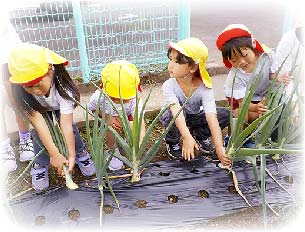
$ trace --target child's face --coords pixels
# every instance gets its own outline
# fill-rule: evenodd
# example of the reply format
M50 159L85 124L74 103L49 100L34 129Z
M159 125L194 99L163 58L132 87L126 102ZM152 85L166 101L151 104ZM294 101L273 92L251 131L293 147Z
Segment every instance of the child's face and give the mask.
M116 98L108 96L110 97L110 99L114 102L112 103L119 104L120 104L120 98ZM123 103L126 104L124 103L129 103L133 98L129 99L122 99Z
M177 78L183 78L189 74L190 72L190 68L188 63L184 64L181 64L177 63L177 59L176 58L178 54L178 53L176 50L172 49L169 55L168 69L170 76L170 77Z
M228 59L228 60L232 65L235 68L240 68L247 73L252 73L256 65L258 58L253 50L249 48L245 47L244 48L240 48L242 54L241 54L236 50L232 50L231 59Z
M47 74L42 78L40 82L36 83L35 85L23 87L27 93L38 96L44 96L48 95L50 90L51 84L51 75L53 75L53 71L51 71L49 70Z

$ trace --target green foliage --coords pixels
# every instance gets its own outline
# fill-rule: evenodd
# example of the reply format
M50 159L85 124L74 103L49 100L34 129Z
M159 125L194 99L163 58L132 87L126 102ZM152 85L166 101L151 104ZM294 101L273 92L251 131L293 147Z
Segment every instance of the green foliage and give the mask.
M244 128L246 115L258 82L261 77L261 70L248 90L238 114L238 118L233 118L232 107L230 117L232 134L227 149L227 153L233 161L244 160L250 161L253 166L253 170L258 190L262 198L263 210L263 214L265 221L265 225L267 224L266 217L266 207L271 208L266 201L265 197L266 155L291 154L303 154L304 152L299 144L295 140L301 136L302 129L301 127L303 118L301 114L293 115L297 111L303 108L297 88L300 76L300 73L296 73L295 65L296 59L290 73L291 74L294 72L296 74L293 80L295 87L291 93L287 93L285 89L285 85L282 83L277 86L275 84L275 80L280 72L280 70L287 58L287 56L281 65L269 87L265 96L268 109L267 113L261 116ZM251 137L255 137L255 148L242 148L245 141ZM277 141L270 141L271 134L278 129ZM258 170L256 160L260 159L260 170ZM295 95L297 101L292 100ZM232 88L232 96L233 94L233 86ZM235 81L234 76L233 85Z
M122 125L124 137L111 127L107 127L114 135L116 139L120 146L126 154L127 158L119 154L114 155L126 164L126 165L130 167L132 171L132 175L131 182L135 182L140 180L140 174L153 158L156 154L163 141L167 133L173 124L180 113L183 109L184 105L182 106L180 110L171 121L168 126L163 132L158 139L156 139L153 145L147 149L148 141L152 134L155 127L159 120L159 119L170 106L168 106L161 110L159 113L151 123L149 127L147 128L144 136L142 142L140 140L141 129L143 125L142 124L144 117L145 108L150 96L152 88L144 101L141 112L139 112L140 101L140 97L136 93L136 104L132 128L131 127L124 106L122 98L120 98L120 104L123 111L119 111L117 106L113 102L104 91L102 88L101 92L106 100L110 103L112 107L117 114L120 119ZM101 121L103 121L105 117L102 117Z
M55 114L52 110L52 113L53 121L46 112L43 116L48 127L54 143L58 149L61 154L65 156L66 159L68 159L68 153L69 155L67 144L64 136L56 119ZM68 188L73 190L78 188L78 186L75 182L74 184L71 173L69 173L67 168L66 165L63 165L63 169L65 174L66 184Z

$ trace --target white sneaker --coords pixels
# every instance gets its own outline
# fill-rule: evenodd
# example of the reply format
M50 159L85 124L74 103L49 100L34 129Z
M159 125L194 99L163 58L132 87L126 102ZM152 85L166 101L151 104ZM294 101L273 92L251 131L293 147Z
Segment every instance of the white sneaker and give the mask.
M38 164L35 163L32 168L30 173L32 176L32 187L36 190L40 191L45 189L49 187L48 167L49 166L42 167Z
M19 147L20 161L23 162L29 161L33 159L35 155L33 145L33 143L31 139L28 140L24 142L20 142L19 145Z
M112 171L114 171L122 169L124 165L124 163L116 157L113 156L110 162L109 163L108 168ZM107 159L111 156L112 152L110 149L107 153ZM116 154L120 154L118 149L114 149L116 150L114 151Z
M91 176L95 174L96 172L95 164L94 163L92 159L91 160L91 156L85 149L81 152L80 157L76 157L76 162L78 165L81 171L84 176Z
M2 160L2 165L5 171L10 172L15 171L17 169L17 165L16 161L15 154L12 147L9 145L7 152L1 152L1 155L0 153Z

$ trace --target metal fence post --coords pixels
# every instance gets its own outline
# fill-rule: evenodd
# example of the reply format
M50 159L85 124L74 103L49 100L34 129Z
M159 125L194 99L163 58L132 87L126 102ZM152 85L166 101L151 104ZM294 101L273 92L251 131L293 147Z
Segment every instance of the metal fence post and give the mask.
M181 40L190 37L190 4L189 0L179 0L179 11L178 24L179 30L178 35L178 39Z
M88 83L90 79L89 75L90 71L88 60L86 45L85 36L83 28L82 13L81 15L80 1L78 0L76 1L72 1L73 11L73 15L75 23L76 32L78 47L79 51L80 61L81 68L83 81L86 83Z

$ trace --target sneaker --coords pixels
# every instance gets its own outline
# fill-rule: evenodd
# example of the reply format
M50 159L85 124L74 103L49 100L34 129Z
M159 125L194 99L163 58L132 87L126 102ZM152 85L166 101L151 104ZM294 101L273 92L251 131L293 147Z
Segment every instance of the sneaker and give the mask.
M33 143L31 139L24 141L19 143L19 147L20 161L23 162L29 161L33 159L35 155L33 145Z
M224 147L227 147L230 139L230 136L228 135L226 135L224 139Z
M255 143L250 139L248 140L243 144L243 148L255 148Z
M210 153L214 153L215 149L214 145L213 145L211 140L209 139L211 138L209 138L205 139L197 140L197 142L199 146L199 150L205 153L212 154Z
M180 145L180 143L174 144L173 144L166 142L166 145L167 151L170 157L175 159L180 158L182 158L182 149Z
M76 162L78 165L81 171L84 176L91 176L95 174L96 173L96 169L93 160L91 159L91 155L84 149L78 158L77 156L76 158Z
M123 168L124 164L121 160L114 156L113 156L110 162L109 163L108 168L112 171L114 171L119 170ZM111 156L112 152L110 149L107 153L107 159ZM118 149L115 149L114 153L120 154Z
M17 165L16 161L15 154L12 147L9 145L7 152L1 152L2 161L2 165L5 171L6 170L7 172L11 172L16 170L17 169Z
M48 167L49 166L41 167L39 164L35 163L32 168L30 172L30 173L32 176L32 186L35 190L40 191L41 191L49 187Z

